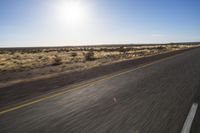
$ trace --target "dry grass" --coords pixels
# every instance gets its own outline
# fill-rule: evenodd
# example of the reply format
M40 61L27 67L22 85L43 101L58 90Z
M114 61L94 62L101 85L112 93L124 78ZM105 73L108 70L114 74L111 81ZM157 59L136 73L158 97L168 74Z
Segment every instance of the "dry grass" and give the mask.
M145 46L133 47L135 46L129 47L116 47L106 48L100 47L89 49L91 48L78 50L69 51L68 49L61 51L55 49L51 51L46 51L45 49L41 51L37 52L16 51L12 52L8 51L0 54L0 71L22 71L36 68L40 68L49 66L54 65L66 65L78 63L84 63L88 61L95 60L102 60L102 59L110 61L110 59L114 61L119 60L137 58L150 55L153 55L165 52L181 49L190 47L192 46L182 45L171 45L166 46ZM94 59L90 59L91 57L89 56L93 56ZM91 52L92 50L92 52L95 55L91 55Z
M124 46L102 47L103 46L95 47L85 47L63 48L58 48L36 49L27 49L19 50L21 49L11 50L6 50L0 51L0 73L8 74L7 78L0 78L0 82L6 79L10 79L9 75L14 72L19 75L15 78L19 78L43 75L61 72L68 72L81 70L86 69L93 67L98 66L129 59L141 58L141 57L154 55L166 52L197 46L198 45L156 45L152 46Z

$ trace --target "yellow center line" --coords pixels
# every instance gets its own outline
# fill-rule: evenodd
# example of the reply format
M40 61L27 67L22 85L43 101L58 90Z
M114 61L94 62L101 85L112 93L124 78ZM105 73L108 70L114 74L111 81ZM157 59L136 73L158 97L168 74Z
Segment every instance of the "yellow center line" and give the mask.
M117 74L105 77L105 76L100 79L96 80L97 81L92 81L83 85L80 85L69 90L64 90L61 92L59 92L45 96L41 98L31 101L30 101L26 103L9 108L2 111L0 111L0 115L2 115L6 113L14 111L28 106L41 102L49 99L52 98L63 95L63 94L68 93L71 91L73 91L84 87L93 85L98 82L104 81L118 76L126 74L130 72L132 72L142 68L144 68L151 65L167 60L175 56L181 55L179 53L178 55L174 55L169 57L166 57L162 59L148 63L134 69L129 70L122 72L121 72Z

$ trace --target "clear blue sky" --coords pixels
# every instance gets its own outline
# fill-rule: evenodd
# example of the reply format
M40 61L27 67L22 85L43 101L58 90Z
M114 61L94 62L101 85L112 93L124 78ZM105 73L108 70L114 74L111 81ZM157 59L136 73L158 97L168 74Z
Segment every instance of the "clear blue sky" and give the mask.
M195 41L200 41L200 0L0 0L0 47L40 46L67 45L98 44L107 43L105 44L114 43L159 43L172 42Z

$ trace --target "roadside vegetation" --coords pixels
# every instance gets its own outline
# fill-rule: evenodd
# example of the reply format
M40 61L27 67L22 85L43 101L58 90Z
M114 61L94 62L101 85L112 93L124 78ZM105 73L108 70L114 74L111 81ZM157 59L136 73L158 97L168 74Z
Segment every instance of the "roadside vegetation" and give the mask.
M14 73L17 76L12 76L14 78L24 78L44 75L57 73L64 72L69 72L82 70L87 69L94 67L113 63L114 62L118 62L124 60L134 59L163 53L187 48L197 46L199 45L150 45L142 46L126 45L124 46L110 46L76 47L71 47L49 48L38 48L16 49L0 49L0 73L5 75L0 77L0 82L6 80L10 80L12 79L10 75Z

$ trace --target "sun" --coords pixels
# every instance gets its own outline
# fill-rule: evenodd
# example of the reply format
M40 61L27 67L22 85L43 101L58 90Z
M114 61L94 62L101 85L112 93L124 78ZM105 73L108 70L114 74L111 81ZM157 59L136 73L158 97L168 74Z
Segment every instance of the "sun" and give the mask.
M63 3L59 6L58 11L58 15L61 21L67 24L68 24L72 25L70 24L77 25L83 23L85 21L87 13L86 8L83 3L81 3L78 1L69 1L64 3Z

